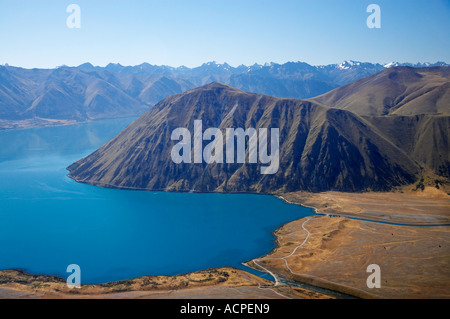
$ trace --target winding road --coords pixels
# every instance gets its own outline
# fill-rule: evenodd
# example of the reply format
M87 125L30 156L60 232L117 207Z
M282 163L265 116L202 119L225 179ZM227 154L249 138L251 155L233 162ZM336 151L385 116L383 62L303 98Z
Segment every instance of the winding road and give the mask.
M275 282L274 287L278 286L283 284L277 275L271 271L259 264L258 262L264 259L269 260L283 260L285 263L287 268L292 274L297 275L299 275L297 273L293 272L289 266L287 259L288 258L294 255L295 252L307 242L310 236L310 232L306 229L305 224L314 218L315 217L306 217L306 219L302 224L302 228L307 234L306 238L304 240L300 245L296 246L292 252L288 255L284 257L278 258L260 258L252 260L254 264L265 272L269 274L274 278ZM283 295L271 288L268 288L269 289L271 289L278 294L286 298L290 298L288 297ZM266 288L258 287L262 289L267 289L267 288Z

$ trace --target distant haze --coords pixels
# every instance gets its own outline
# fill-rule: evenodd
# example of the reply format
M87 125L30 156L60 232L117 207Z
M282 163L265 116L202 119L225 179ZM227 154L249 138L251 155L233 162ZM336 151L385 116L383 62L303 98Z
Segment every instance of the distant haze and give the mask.
M227 64L205 63L196 68L157 66L146 63L132 67L112 63L104 67L95 67L88 62L76 67L62 67L54 69L26 69L8 66L0 66L0 129L41 126L77 122L95 119L134 116L140 115L167 96L213 82L220 82L231 85L245 91L287 98L311 98L325 93L340 86L374 74L399 63L386 65L346 61L339 64L315 67L302 62L280 64L270 63L263 65L241 66L234 68ZM445 63L427 64L417 65L403 64L409 66L445 66Z

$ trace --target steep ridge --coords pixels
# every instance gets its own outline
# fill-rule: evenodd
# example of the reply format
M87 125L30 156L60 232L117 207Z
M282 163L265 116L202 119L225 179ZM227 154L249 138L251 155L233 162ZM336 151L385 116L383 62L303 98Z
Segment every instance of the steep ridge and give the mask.
M299 190L319 191L328 190L355 191L372 190L387 190L393 187L414 182L420 174L420 166L383 135L378 133L369 121L351 112L329 108L309 101L277 98L244 92L230 86L218 83L213 84L168 97L129 126L117 136L92 154L68 167L71 177L80 182L107 187L153 190L218 192L251 192L268 193L280 190L290 191ZM260 174L261 163L252 164L226 163L197 164L185 163L175 164L171 157L172 147L178 142L170 140L173 130L180 127L193 131L195 120L203 120L203 129L217 127L223 132L228 128L279 128L280 158L278 173L271 175ZM210 142L203 141L203 147Z
M425 168L431 169L435 174L450 178L450 151L449 147L450 125L450 67L446 66L423 68L415 68L400 66L387 69L377 74L354 82L310 100L336 108L347 110L364 117L380 135L384 136Z

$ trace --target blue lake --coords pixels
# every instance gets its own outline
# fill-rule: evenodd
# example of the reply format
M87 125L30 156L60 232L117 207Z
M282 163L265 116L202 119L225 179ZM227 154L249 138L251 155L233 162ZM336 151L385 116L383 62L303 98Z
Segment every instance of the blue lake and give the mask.
M241 194L205 194L150 192L107 189L78 183L67 177L67 166L98 148L126 127L134 119L118 119L98 121L79 125L0 132L0 269L21 269L34 274L50 274L67 278L66 268L70 264L77 264L81 267L82 284L100 283L133 278L146 275L171 275L224 266L239 266L243 262L265 254L275 247L273 231L284 223L312 214L312 209L287 204L273 196Z

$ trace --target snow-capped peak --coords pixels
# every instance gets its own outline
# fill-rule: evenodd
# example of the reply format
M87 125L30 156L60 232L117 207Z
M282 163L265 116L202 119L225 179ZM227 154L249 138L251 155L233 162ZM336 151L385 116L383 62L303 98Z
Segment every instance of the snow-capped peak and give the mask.
M358 66L362 63L356 61L348 60L347 60L336 66L340 69L344 69L342 70L349 69L354 66Z
M398 66L401 64L397 62L391 62L383 65L385 68L389 68Z

